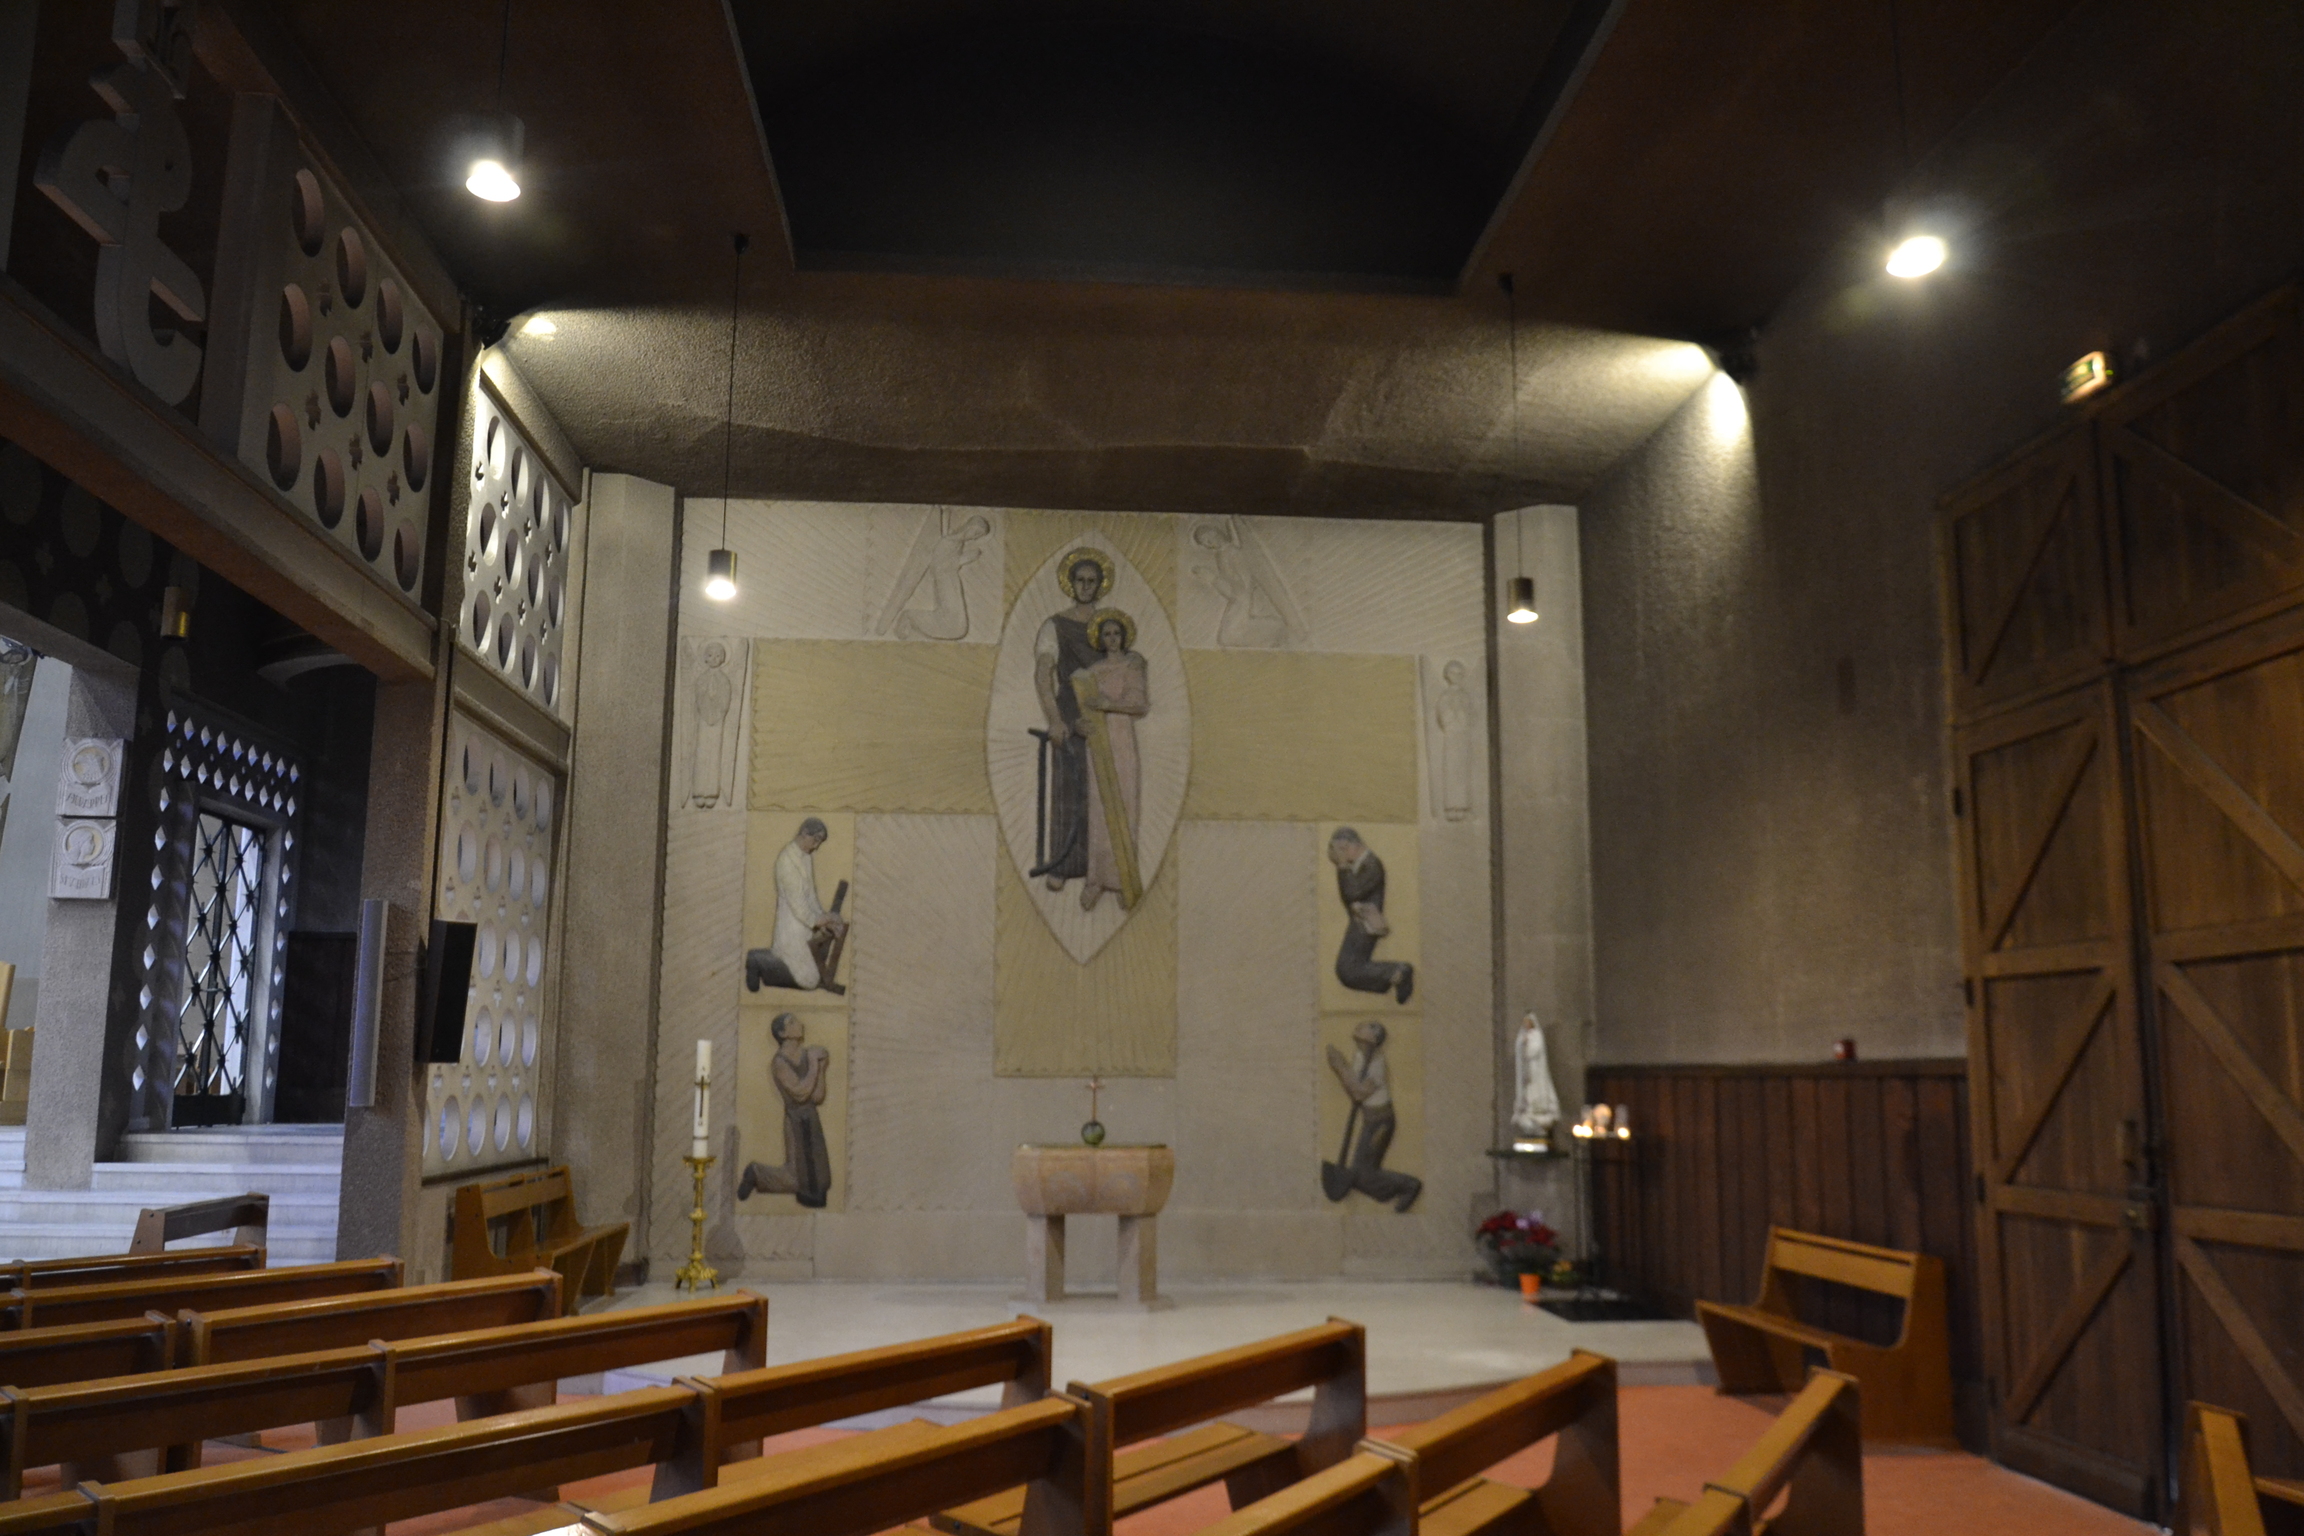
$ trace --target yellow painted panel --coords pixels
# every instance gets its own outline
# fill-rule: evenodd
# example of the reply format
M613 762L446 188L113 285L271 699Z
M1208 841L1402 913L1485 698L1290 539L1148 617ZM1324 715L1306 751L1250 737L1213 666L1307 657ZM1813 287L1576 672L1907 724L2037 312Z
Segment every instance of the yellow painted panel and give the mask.
M992 813L994 809L986 766L985 725L996 646L931 643L759 640L754 642L750 804L755 809L827 808L864 812Z
M1414 657L1240 650L1186 650L1183 655L1193 714L1193 767L1183 815L1187 819L1413 822L1418 817L1417 683Z
M1177 857L1165 858L1156 879L1126 923L1085 966L1078 963L1061 947L1033 903L1014 861L1003 851L999 864L995 935L995 1073L1002 1076L1173 1076L1176 1062Z
M1006 512L1003 521L1006 542L1004 552L1005 608L1012 608L1023 587L1062 546L1091 531L1103 534L1120 550L1170 614L1177 608L1176 519L1168 514L1016 511Z

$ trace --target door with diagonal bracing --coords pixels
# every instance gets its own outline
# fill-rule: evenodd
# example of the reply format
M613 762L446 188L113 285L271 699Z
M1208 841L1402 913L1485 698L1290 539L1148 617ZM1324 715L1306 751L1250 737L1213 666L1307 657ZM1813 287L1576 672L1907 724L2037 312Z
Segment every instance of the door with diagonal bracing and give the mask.
M1987 1373L1992 1377L1994 1451L2003 1461L2142 1517L2162 1509L2163 1376L2144 1061L2138 1015L2121 735L2113 686L2105 681L1957 732L1964 944Z
M2304 613L2293 610L2133 675L2130 708L2141 862L2167 1156L2173 1315L2180 1395L2247 1411L2258 1473L2304 1478Z

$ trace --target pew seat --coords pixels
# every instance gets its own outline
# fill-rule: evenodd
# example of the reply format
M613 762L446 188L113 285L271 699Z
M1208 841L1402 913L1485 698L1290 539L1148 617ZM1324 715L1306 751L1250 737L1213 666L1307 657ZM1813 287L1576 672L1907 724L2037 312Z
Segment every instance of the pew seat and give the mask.
M157 1252L112 1254L0 1264L0 1290L36 1290L144 1279L262 1269L265 1265L266 1251L261 1245L237 1245Z
M1853 1376L1820 1369L1743 1455L1692 1504L1663 1499L1633 1530L1636 1536L1764 1536L1774 1530L1785 1536L1864 1536L1864 1517L1859 1386ZM1767 1513L1781 1494L1786 1502L1772 1518Z
M34 1290L13 1289L0 1299L0 1327L23 1328L135 1318L154 1311L164 1314L394 1289L400 1286L402 1267L398 1258L373 1259L226 1273L181 1275Z
M154 1313L138 1318L0 1332L0 1388L29 1388L168 1369L178 1353L179 1321Z
M1723 1394L1795 1394L1805 1379L1808 1351L1817 1352L1829 1368L1853 1376L1863 1384L1864 1434L1869 1441L1955 1445L1945 1281L1942 1261L1933 1256L1778 1228L1771 1229L1757 1302L1747 1305L1699 1299L1697 1306ZM1898 1338L1891 1345L1874 1344L1802 1322L1795 1314L1795 1286L1802 1276L1900 1300L1903 1314Z
M184 1313L180 1364L193 1367L359 1345L375 1340L399 1340L552 1320L562 1314L562 1282L556 1271L541 1270L496 1277Z
M2253 1472L2246 1415L2197 1401L2187 1404L2183 1504L2177 1526L2200 1536L2304 1536L2304 1483L2260 1476Z
M1535 1528L1557 1536L1616 1536L1621 1510L1615 1361L1580 1349L1565 1363L1496 1390L1428 1422L1372 1443L1413 1461L1421 1497L1417 1526L1429 1536L1493 1536ZM1557 1437L1552 1471L1544 1487L1528 1490L1488 1480L1485 1471L1526 1447Z
M567 1283L567 1302L573 1307L582 1296L605 1295L613 1291L615 1271L629 1235L628 1222L585 1227L578 1218L570 1171L565 1165L458 1185L454 1196L451 1271L453 1278L468 1279L545 1267L558 1271ZM503 1233L504 1251L495 1248L497 1233Z

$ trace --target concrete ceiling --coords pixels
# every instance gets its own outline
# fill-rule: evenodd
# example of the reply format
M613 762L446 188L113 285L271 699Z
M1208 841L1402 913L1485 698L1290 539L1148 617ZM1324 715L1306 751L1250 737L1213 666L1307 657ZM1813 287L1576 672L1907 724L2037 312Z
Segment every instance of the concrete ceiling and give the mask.
M1472 234L1460 207L1442 239L1386 241L1383 225L1413 216L1414 177L1336 178L1367 143L1341 132L1296 141L1295 179L1229 226L1199 202L1199 231L1155 250L1142 195L1119 199L1096 224L1105 242L1063 248L1080 172L991 176L984 156L1030 143L1031 111L972 162L926 144L984 69L934 82L939 38L1017 36L1044 0L894 0L829 7L770 0L668 0L552 14L514 7L503 100L528 123L527 195L487 206L461 192L448 150L455 119L495 102L499 9L445 1L237 0L265 7L330 88L466 291L501 316L545 311L558 333L506 342L588 461L715 494L727 444L738 494L1467 517L1530 500L1574 497L1683 401L1705 371L1700 354L1653 338L1719 340L1763 321L1799 278L1839 244L1883 232L1883 204L1914 162L2004 76L2074 0L1784 0L1754 8L1685 0L1620 0L1569 93L1573 3L1395 8L1340 0L1101 0L1065 42L1075 66L1130 28L1288 64L1433 156L1431 179L1491 200ZM889 173L815 228L879 231L879 252L795 247L773 147L781 132L797 175ZM1036 101L1042 145L1125 156L1126 122L1082 125L1093 97L1072 90ZM750 231L733 443L724 434L731 229ZM946 111L856 113L869 88L909 79ZM1462 250L1459 277L1428 295L1400 291L1410 265L1427 281ZM1353 254L1361 271L1315 271L1322 252ZM1494 277L1515 274L1518 339Z

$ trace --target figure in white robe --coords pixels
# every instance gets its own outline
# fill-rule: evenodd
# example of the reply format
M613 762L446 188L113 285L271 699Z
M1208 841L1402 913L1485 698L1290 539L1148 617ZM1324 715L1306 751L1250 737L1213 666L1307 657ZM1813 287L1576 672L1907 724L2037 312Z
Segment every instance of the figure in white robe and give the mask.
M1074 688L1082 707L1090 751L1087 822L1087 870L1080 896L1083 909L1093 909L1105 892L1115 892L1129 909L1142 897L1136 846L1141 776L1135 721L1149 712L1148 669L1145 659L1132 649L1133 621L1117 609L1103 609L1095 615L1091 631L1102 659L1074 676Z
M756 992L764 985L814 991L823 980L819 960L811 941L821 935L837 937L845 933L846 919L822 906L816 887L812 856L828 837L823 821L811 816L803 821L793 840L778 853L773 869L778 902L770 946L746 952L746 987Z
M1560 1104L1549 1066L1545 1036L1535 1013L1526 1013L1514 1043L1516 1100L1511 1123L1516 1133L1533 1138L1546 1138L1562 1117Z

